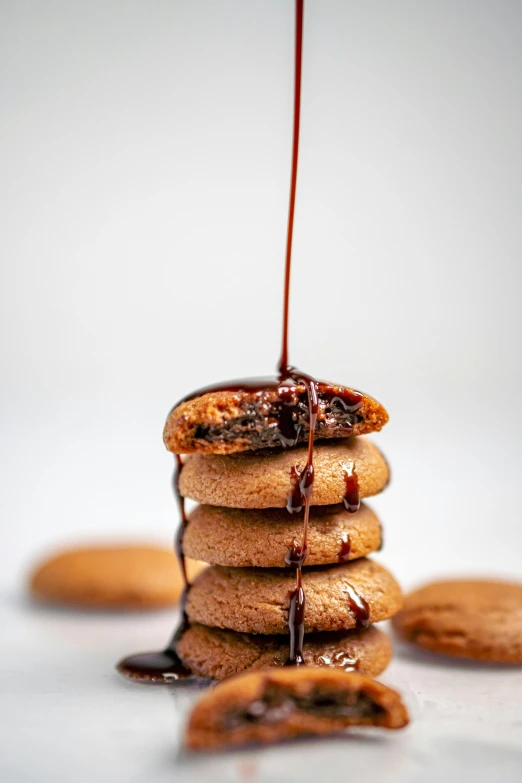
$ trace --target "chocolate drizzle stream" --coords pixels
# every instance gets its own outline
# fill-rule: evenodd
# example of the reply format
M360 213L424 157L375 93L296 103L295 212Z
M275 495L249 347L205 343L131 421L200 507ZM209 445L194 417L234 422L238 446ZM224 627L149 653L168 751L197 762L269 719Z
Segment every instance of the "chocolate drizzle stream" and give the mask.
M289 302L293 232L298 161L300 121L301 92L302 58L303 26L304 0L296 0L295 37L295 65L294 88L294 113L291 178L285 264L285 274L284 297L282 341L282 351L278 369L281 376L285 376L288 371L288 338Z
M175 549L185 585L180 604L181 620L166 648L162 651L132 655L122 660L117 666L118 671L123 675L133 680L153 682L170 682L187 679L192 676L191 671L183 664L176 651L176 644L188 626L188 620L185 609L189 587L183 550L183 535L188 521L185 509L185 501L179 490L179 479L183 464L180 456L176 454L176 463L172 481L173 491L178 503L180 518L179 526L175 536Z
M307 538L309 522L310 504L314 478L313 451L315 428L318 410L317 384L310 376L300 373L300 377L305 384L307 389L309 408L309 432L307 462L301 472L294 466L291 472L294 486L289 495L287 505L288 513L299 513L304 506L303 532L301 544L294 542L290 548L285 559L288 565L295 567L296 575L296 588L292 591L290 598L288 624L290 637L290 647L287 665L302 665L304 661L303 653L304 637L304 619L306 599L304 590L302 586L302 567L307 557Z
M172 486L175 497L177 501L180 515L180 520L175 537L175 550L185 586L185 592L189 586L187 575L185 559L183 548L183 539L186 526L188 523L185 507L185 498L180 494L179 481L181 472L183 465L182 460L180 455L175 455L175 468L172 480Z

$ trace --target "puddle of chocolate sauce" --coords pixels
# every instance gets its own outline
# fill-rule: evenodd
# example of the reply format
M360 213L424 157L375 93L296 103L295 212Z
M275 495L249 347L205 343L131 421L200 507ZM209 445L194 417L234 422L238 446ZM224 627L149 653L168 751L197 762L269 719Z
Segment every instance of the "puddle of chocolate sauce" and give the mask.
M120 674L132 680L144 682L160 682L169 683L185 680L193 676L191 671L183 664L176 651L176 644L183 634L188 624L188 620L185 609L189 587L183 550L183 535L188 521L185 508L185 501L179 490L179 479L182 467L182 461L180 456L176 454L176 460L172 483L174 494L177 500L180 517L180 522L175 537L175 549L184 581L185 587L180 603L181 620L165 650L131 655L120 661L116 667Z

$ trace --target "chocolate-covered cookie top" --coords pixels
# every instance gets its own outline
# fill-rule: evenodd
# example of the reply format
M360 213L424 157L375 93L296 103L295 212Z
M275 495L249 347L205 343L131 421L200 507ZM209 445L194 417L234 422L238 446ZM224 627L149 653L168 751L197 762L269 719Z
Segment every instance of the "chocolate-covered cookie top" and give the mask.
M291 447L307 441L309 430L309 408L307 392L304 384L259 379L245 382L236 381L230 382L229 388L218 387L189 398L177 405L169 414L164 430L164 441L168 450L175 453L233 454L238 452L276 447ZM370 396L341 385L318 382L317 387L319 409L315 431L317 439L346 437L380 430L388 422L388 415L384 407Z

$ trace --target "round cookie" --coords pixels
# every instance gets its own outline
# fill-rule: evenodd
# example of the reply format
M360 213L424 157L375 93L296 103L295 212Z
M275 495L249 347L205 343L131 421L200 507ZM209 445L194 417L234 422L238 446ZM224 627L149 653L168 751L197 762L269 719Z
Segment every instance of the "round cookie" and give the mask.
M293 449L274 452L249 452L227 456L195 454L188 457L181 472L179 485L182 495L204 504L237 508L282 508L286 506L288 496L295 486L295 469L300 472L306 463L307 447L297 447ZM342 504L346 491L346 473L352 469L357 475L361 499L379 493L389 481L389 468L383 455L371 441L363 437L318 442L314 447L314 469L315 477L311 499L312 505Z
M249 633L270 634L288 634L287 624L290 595L295 588L296 580L292 569L237 568L218 566L211 566L203 571L192 584L187 600L186 611L191 622ZM352 603L362 598L369 605L369 622L373 623L390 617L402 608L402 596L400 588L389 572L382 566L371 560L365 558L345 564L302 569L302 582L306 597L305 632L348 630L358 625Z
M254 744L267 745L300 737L340 735L353 726L368 726L399 730L408 724L409 716L399 693L369 677L359 673L347 674L338 669L304 667L273 668L244 673L210 689L196 702L189 715L184 741L186 747L192 751L212 751L229 748L250 747ZM285 765L280 780L289 778L288 770L293 773L294 767ZM329 760L327 755L324 767L326 773Z
M446 655L494 663L522 664L522 584L482 580L452 580L431 583L405 596L404 608L393 620L394 628L402 638L430 651Z
M153 609L177 604L184 586L181 573L173 551L153 546L136 545L81 547L60 552L43 561L32 573L29 586L33 597L41 601L86 608L109 609ZM200 563L188 562L189 575L192 579L204 566Z
M195 624L188 627L176 645L177 652L187 667L198 676L220 680L227 678L248 669L252 670L273 666L283 666L288 658L288 637L277 635L272 636L247 634ZM373 626L365 630L355 630L333 633L311 634L305 637L304 658L306 666L324 666L341 668L347 671L355 671L375 677L388 667L392 654L392 646L389 637Z
M189 523L184 532L183 549L186 556L213 564L242 567L286 567L285 556L295 540L300 541L302 537L303 520L301 515L291 515L284 509L234 509L200 504L189 514ZM328 564L361 558L380 548L381 542L381 526L377 517L369 507L363 504L356 513L349 513L341 504L333 506L315 506L311 508L308 535L308 553L306 561L307 566ZM344 556L340 553L348 553L348 557Z
M277 381L268 379L252 379L245 381L230 381L230 390L205 390L178 404L169 414L164 431L164 441L167 449L175 453L187 454L196 452L214 454L230 454L247 450L294 445L307 442L309 429L308 397L305 387L299 383L281 384ZM343 386L318 382L319 408L316 427L316 438L336 438L363 434L382 429L388 420L388 414L381 404L369 396Z

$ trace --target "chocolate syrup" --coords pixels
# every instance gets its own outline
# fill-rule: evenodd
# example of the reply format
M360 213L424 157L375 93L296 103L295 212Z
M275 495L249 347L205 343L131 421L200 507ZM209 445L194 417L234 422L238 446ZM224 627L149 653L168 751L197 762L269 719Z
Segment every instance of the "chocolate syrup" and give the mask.
M301 566L296 569L297 576L296 578L297 586L290 596L288 623L290 637L289 652L289 657L285 665L294 665L298 666L304 664L303 652L305 624L304 616L306 601L305 593L301 583Z
M174 650L168 647L163 651L139 654L130 656L121 661L116 667L119 673L130 679L145 682L158 682L167 683L189 678L192 674L182 663Z
M348 512L353 513L357 512L360 507L360 500L358 479L352 463L344 470L345 488L345 494L343 499L343 503Z
M187 586L181 598L180 607L182 618L171 640L165 649L161 651L137 654L126 657L116 667L120 674L132 680L144 682L170 683L175 681L186 680L194 676L192 672L183 664L176 651L176 645L188 626L188 620L185 609L188 592Z
M370 611L369 606L365 599L359 595L352 585L348 584L345 587L347 593L349 606L354 615L357 629L367 629L370 623Z
M287 664L299 666L303 664L305 594L302 585L302 567L307 557L307 538L309 522L311 496L314 480L313 449L318 410L317 383L309 376L303 373L298 373L307 390L309 411L309 429L307 462L299 474L296 467L291 470L295 485L290 494L287 503L287 510L291 513L304 507L302 541L298 549L295 543L287 555L287 562L295 563L296 575L296 587L290 596L290 602L288 622L290 637L290 649Z
M285 262L285 275L282 340L282 350L278 369L281 376L286 374L289 366L288 355L288 340L289 304L292 247L298 161L300 121L301 95L302 56L303 28L304 0L296 0L295 37L295 64L294 87L294 113L291 174L290 192L286 247Z
M171 411L178 407L182 403L194 399L208 393L214 392L225 391L233 393L238 392L250 392L254 393L268 391L278 391L282 397L296 389L300 382L295 378L291 367L287 367L284 372L279 373L278 375L243 378L210 384L191 392L176 402ZM342 387L329 381L317 380L319 391L325 394L331 393L329 404L341 407L345 412L352 413L356 412L361 406L363 398L362 394L352 389Z
M340 548L338 554L338 561L341 563L348 562L350 558L351 548L351 543L349 535L346 532L342 534L340 541Z
M352 657L342 650L340 650L332 654L323 654L317 659L325 666L332 666L336 668L341 668L348 672L352 672L357 670L359 666L359 659L356 657Z
M180 455L175 455L175 468L172 480L172 486L175 497L176 498L181 519L176 532L174 546L178 561L182 574L186 591L188 587L188 580L187 576L185 558L183 550L183 539L186 526L188 523L185 507L185 498L180 494L179 481L181 472L183 465L182 460Z
M270 401L278 418L277 431L281 446L290 448L296 445L300 437L302 428L299 422L299 416L304 384L300 378L303 374L294 368L287 367L284 373L274 376L237 379L208 385L186 395L172 407L170 414L183 403L209 393L217 392L261 394L275 392L279 398L279 407ZM327 381L317 380L317 389L327 411L341 410L343 413L356 415L363 402L363 395L352 389L342 387ZM349 427L351 422L345 421L344 426Z
M290 479L292 488L287 497L286 510L291 514L297 514L302 511L303 505L302 494L300 484L300 473L297 466L292 466L290 472Z

